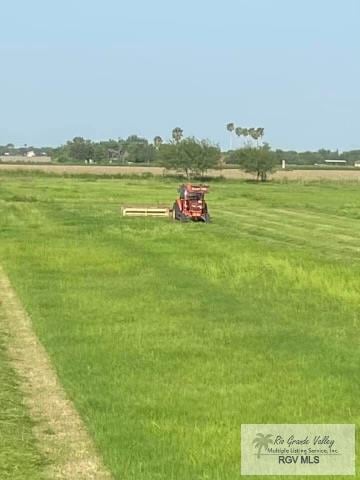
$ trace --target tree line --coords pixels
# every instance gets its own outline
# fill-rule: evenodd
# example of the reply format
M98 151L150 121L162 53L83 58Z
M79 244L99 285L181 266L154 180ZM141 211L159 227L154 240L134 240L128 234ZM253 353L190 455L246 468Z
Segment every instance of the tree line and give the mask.
M125 139L109 139L95 142L80 136L75 137L59 147L43 147L39 148L26 145L17 148L12 144L0 146L0 155L25 155L31 150L37 155L49 155L56 163L70 163L128 164L137 164L158 165L170 170L183 174L187 177L205 175L209 169L222 168L233 165L255 175L258 180L265 181L270 173L274 171L284 159L287 165L309 165L324 164L326 160L346 160L348 165L353 165L355 161L360 161L360 150L355 150L343 152L321 149L316 152L309 151L305 152L289 151L279 149L273 150L267 143L263 143L264 127L238 127L233 123L229 123L225 126L230 135L230 150L221 153L220 147L207 140L199 140L193 137L185 137L182 128L178 127L173 128L170 139L166 142L159 134L150 142L145 138L133 134ZM234 141L236 137L243 143L234 148Z

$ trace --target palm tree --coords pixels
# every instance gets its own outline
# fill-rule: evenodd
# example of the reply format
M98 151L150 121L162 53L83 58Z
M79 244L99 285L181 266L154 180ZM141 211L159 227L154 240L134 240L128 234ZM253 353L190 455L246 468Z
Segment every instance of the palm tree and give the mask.
M243 134L243 130L245 130L241 127L236 127L235 130L235 134L240 138Z
M236 127L235 129L235 133L239 138L243 133L243 128L240 127Z
M255 129L254 129L252 137L256 140L257 144L257 148L259 145L259 138L261 138L264 134L264 128L257 128Z
M264 128L258 128L257 130L258 134L258 138L262 139L262 138L264 135Z
M234 131L235 127L234 123L233 122L226 124L226 128L230 133L230 150L232 150L232 135Z
M258 433L256 437L253 441L253 442L255 446L258 450L257 454L257 458L260 458L261 453L260 453L262 448L267 449L269 445L273 443L272 439L271 441L272 434L263 435L265 434Z
M250 138L256 139L256 129L254 128L249 128L249 131L248 129L249 135L252 137Z
M259 129L258 128L254 128L252 133L252 137L255 141L256 139L256 145L258 148L259 144L258 139L259 139L260 135Z
M153 141L154 141L155 148L158 149L159 149L160 145L163 143L163 139L159 136L155 136Z
M245 138L246 139L249 135L249 129L247 128L243 128L242 130L242 134ZM245 141L245 147L247 144L245 139Z
M175 127L172 131L172 136L173 140L178 144L183 136L183 130L179 127Z

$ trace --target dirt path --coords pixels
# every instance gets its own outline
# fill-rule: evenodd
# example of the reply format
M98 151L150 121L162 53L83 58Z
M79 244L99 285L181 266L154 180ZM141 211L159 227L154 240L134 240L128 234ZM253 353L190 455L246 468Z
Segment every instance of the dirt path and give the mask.
M128 166L111 166L89 165L56 165L0 164L0 170L7 171L41 171L47 173L62 175L83 174L102 175L137 174L150 173L154 175L163 175L164 170L160 167ZM316 181L320 180L343 181L360 181L360 170L320 170L280 170L274 173L271 177L277 180ZM247 174L238 169L225 169L223 170L209 170L208 175L216 177L222 175L223 177L231 179L243 179L245 178L254 179L253 175Z
M5 324L1 326L5 331L9 339L8 346L9 357L21 380L21 388L24 395L24 400L32 418L35 420L34 431L41 451L49 461L46 473L50 479L69 480L108 480L112 478L103 465L87 432L85 427L71 402L67 397L56 375L46 352L34 333L31 321L21 304L5 273L0 266L0 306L5 312Z

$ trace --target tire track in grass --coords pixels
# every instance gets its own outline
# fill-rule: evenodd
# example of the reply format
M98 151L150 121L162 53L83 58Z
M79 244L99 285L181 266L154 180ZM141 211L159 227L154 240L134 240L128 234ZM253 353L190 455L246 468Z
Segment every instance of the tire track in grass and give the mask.
M306 213L297 211L280 209L270 210L262 209L252 210L250 214L247 209L242 208L235 211L221 210L223 213L230 214L237 216L246 216L252 218L264 219L264 217L271 219L282 225L286 222L287 224L297 226L304 226L312 228L316 227L322 232L327 233L324 231L328 230L336 234L345 236L351 240L358 241L358 236L349 235L349 232L357 234L360 234L360 223L354 219L347 219L324 214L324 216L312 213ZM324 223L325 217L328 217L329 221Z
M238 208L234 207L234 210L223 210L213 209L211 210L238 216L243 215L253 218L255 217L263 219L265 217L274 219L283 225L285 218L288 225L299 225L301 226L308 225L312 228L317 227L320 231L324 232L329 229L338 234L346 236L348 239L356 241L358 240L358 236L349 235L349 232L360 235L360 223L357 219L353 219L329 214L324 212L323 214L312 212L306 212L297 210L276 208L272 210L261 208L255 208L250 211L246 208ZM240 214L241 210L246 213ZM325 222L326 218L330 221Z
M333 261L344 260L358 263L358 256L354 256L354 250L344 248L340 250L325 250L322 245L311 243L306 238L301 242L297 239L291 239L285 234L277 233L273 230L269 229L263 229L257 225L251 224L246 225L246 222L237 224L233 223L231 227L227 224L228 232L232 231L238 238L251 239L259 243L271 245L275 247L281 245L286 248L294 249L295 248L304 251L306 249L314 254L327 260L331 259ZM243 225L245 228L239 230Z
M8 354L15 371L19 374L24 401L34 422L34 433L42 453L50 462L45 472L49 479L70 480L111 480L111 476L104 466L92 442L80 417L60 384L46 352L34 333L31 320L23 308L6 274L0 266L0 301L5 312L5 319L2 328L8 333Z
M293 209L288 208L286 209L277 207L271 210L264 208L259 208L251 213L254 214L262 214L279 218L282 214L288 219L295 223L301 223L309 221L325 227L330 226L342 231L354 228L354 222L359 222L358 226L360 230L360 223L357 219L316 211Z
M288 224L293 225L310 225L311 228L315 227L320 231L325 233L329 231L333 232L340 236L342 235L350 240L358 241L358 236L354 237L353 234L360 235L360 222L356 219L351 219L344 217L336 216L327 214L321 215L313 213L309 213L293 210L276 209L274 213L263 210L258 210L254 213L255 215L278 219L280 218L285 219ZM350 231L353 235L348 235Z
M334 247L347 248L351 250L359 251L359 239L343 233L338 233L337 228L329 224L327 225L328 229L327 231L320 227L318 223L308 222L301 223L289 222L287 218L285 222L279 221L279 216L271 216L266 214L259 214L256 218L260 220L262 224L254 223L254 217L244 213L237 213L232 213L234 216L243 218L247 221L243 223L250 226L258 227L259 226L270 230L272 225L276 227L276 231L286 232L289 237L294 237L294 235L297 231L301 234L307 234L310 230L312 234L316 233L316 238L325 242L331 241L331 246ZM300 238L297 234L295 238ZM325 243L321 243L322 247Z
M303 207L299 209L293 208L281 208L277 207L276 210L280 213L285 213L285 214L299 217L299 216L315 218L319 219L323 221L327 218L332 221L335 221L339 223L343 223L344 227L348 227L352 226L354 221L358 221L359 219L344 215L332 213L323 210L317 209L304 210Z
M288 243L288 241L299 246L307 246L322 250L326 247L327 252L331 251L336 254L339 253L344 254L346 251L349 255L360 252L360 248L351 242L357 240L352 237L350 242L342 235L335 234L330 231L327 233L317 229L317 224L315 223L307 228L296 225L286 224L288 223L262 218L260 215L255 218L251 215L236 212L222 211L222 213L241 219L241 225L250 229L254 228L260 232L264 232L266 237L270 235L273 240L278 240L282 243ZM296 234L297 229L302 236ZM251 235L256 232L248 231ZM261 224L256 221L261 219Z

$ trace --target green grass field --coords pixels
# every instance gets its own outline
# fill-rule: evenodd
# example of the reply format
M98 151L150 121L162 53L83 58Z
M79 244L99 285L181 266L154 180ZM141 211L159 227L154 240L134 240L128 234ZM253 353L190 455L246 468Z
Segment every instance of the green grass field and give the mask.
M240 477L240 425L248 423L360 423L359 399L360 247L360 198L358 185L350 183L274 184L258 185L240 182L213 182L208 198L213 224L174 224L166 219L122 218L119 213L121 203L172 203L176 195L177 182L164 179L122 179L68 178L5 174L0 177L0 260L32 318L38 335L48 351L62 383L81 414L114 477L123 480L234 480Z

